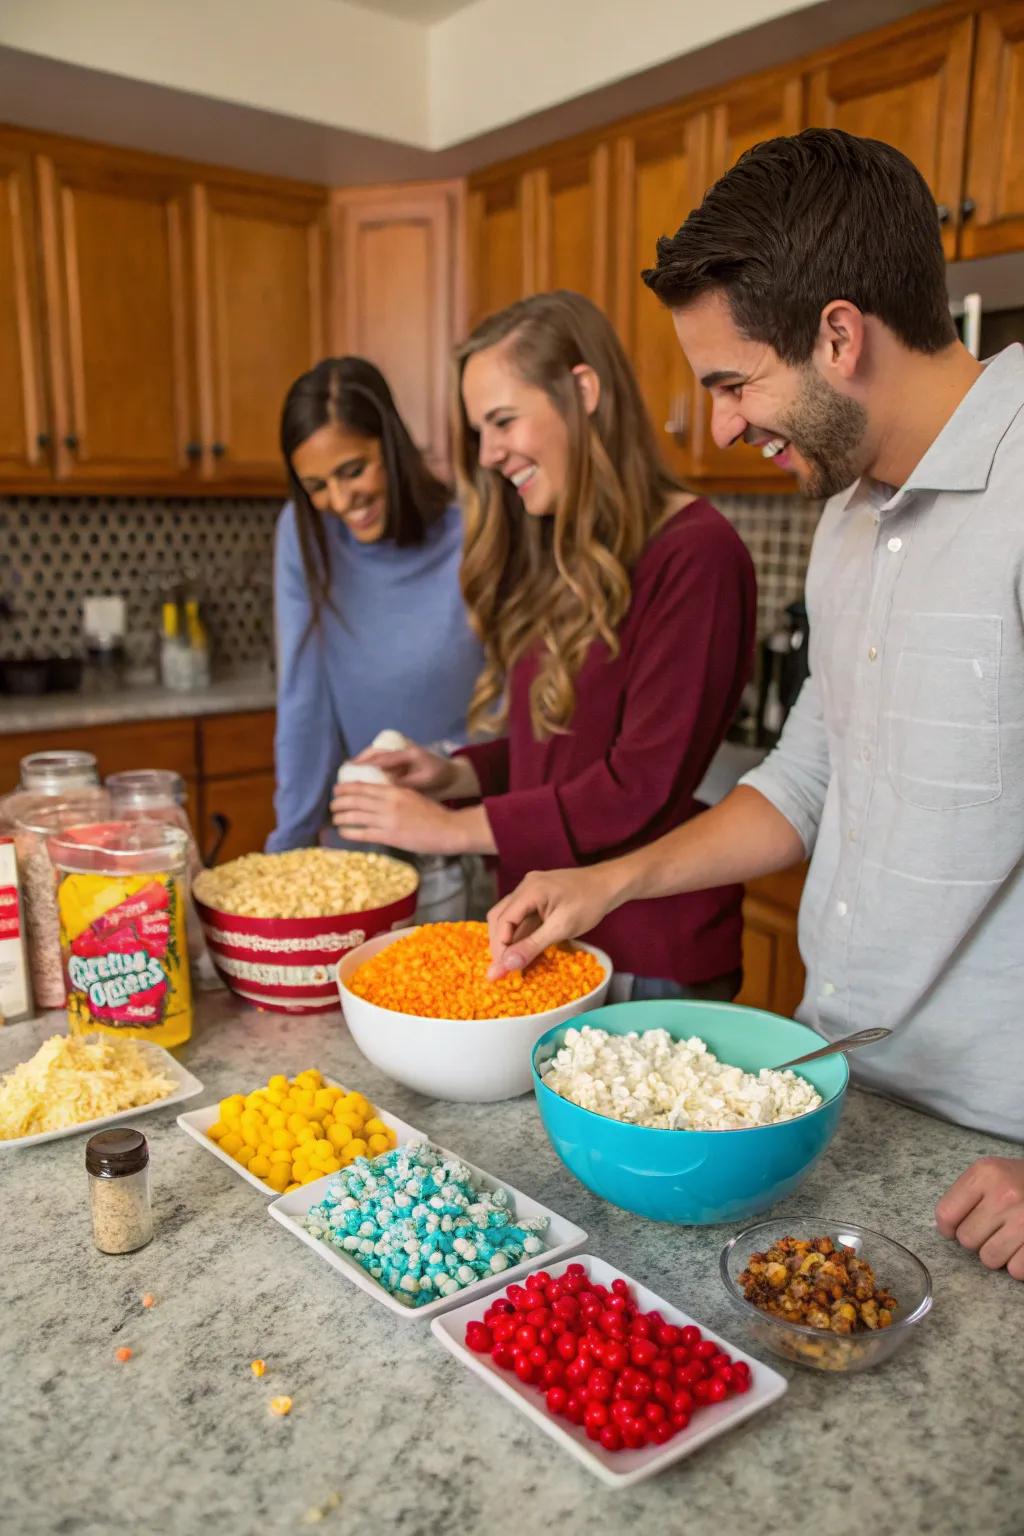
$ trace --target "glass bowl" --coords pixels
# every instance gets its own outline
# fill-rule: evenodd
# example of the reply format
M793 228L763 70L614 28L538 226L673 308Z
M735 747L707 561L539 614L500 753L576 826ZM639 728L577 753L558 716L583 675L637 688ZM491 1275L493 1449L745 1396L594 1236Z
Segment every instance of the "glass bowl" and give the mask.
M889 1358L906 1341L915 1325L925 1318L932 1306L932 1284L928 1270L908 1249L881 1234L857 1224L810 1215L761 1221L738 1234L723 1249L720 1262L722 1282L735 1308L742 1315L751 1339L782 1358L819 1370L849 1372L867 1369ZM884 1329L841 1335L784 1320L760 1309L746 1298L738 1281L752 1254L763 1251L783 1236L804 1240L828 1235L837 1246L847 1246L873 1267L877 1284L895 1295L897 1305L891 1325Z

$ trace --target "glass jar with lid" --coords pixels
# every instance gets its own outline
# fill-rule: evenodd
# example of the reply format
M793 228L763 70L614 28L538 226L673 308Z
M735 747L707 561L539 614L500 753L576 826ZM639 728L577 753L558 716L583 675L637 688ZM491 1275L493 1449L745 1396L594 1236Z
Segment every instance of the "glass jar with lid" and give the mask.
M191 980L186 942L185 876L188 841L184 830L158 822L116 820L69 826L50 839L50 852L59 875L58 896L61 938L68 989L68 1019L71 1033L107 1032L175 1047L190 1038L192 1014Z
M95 785L66 791L63 795L21 791L8 796L1 809L12 825L25 919L29 965L36 1006L40 1009L64 1008L66 998L57 897L57 874L49 851L49 839L67 826L106 818L110 813L111 800L106 791Z
M78 750L36 752L20 760L20 787L23 791L51 795L61 795L70 790L86 789L99 784L97 760L94 754Z
M186 868L187 880L186 898L188 945L193 961L197 962L205 950L202 930L190 896L192 883L203 867L186 807L188 795L186 783L182 776L170 770L146 769L121 772L107 776L103 784L111 797L113 818L121 820L158 823L178 828L185 833L187 840Z

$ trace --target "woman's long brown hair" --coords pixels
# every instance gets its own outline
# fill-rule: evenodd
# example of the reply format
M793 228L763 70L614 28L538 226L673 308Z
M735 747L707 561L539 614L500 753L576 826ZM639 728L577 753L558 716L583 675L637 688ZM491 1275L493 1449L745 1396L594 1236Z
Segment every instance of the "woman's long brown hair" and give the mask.
M311 604L310 632L319 629L324 608L334 608L331 593L332 576L325 520L330 514L316 511L294 470L292 457L296 449L324 425L333 423L352 433L379 441L386 478L386 519L384 536L400 547L423 542L427 529L442 515L451 499L449 489L430 471L395 405L389 386L380 371L367 360L353 355L325 359L292 383L282 409L280 440L295 508L299 543Z
M575 680L594 641L602 640L612 655L618 652L617 630L630 605L632 567L668 513L667 502L684 489L663 464L633 371L609 320L589 301L577 293L562 291L526 298L484 321L454 353L453 454L467 524L461 583L474 629L484 645L485 662L468 710L471 731L500 731L508 721L507 679L516 663L537 647L542 652L530 695L531 721L538 741L568 730L575 706ZM472 355L503 344L523 380L544 390L567 424L569 441L567 484L552 517L530 516L507 478L479 463L479 438L467 419L461 388L465 365ZM593 415L587 412L572 368L588 364L600 381L599 401Z

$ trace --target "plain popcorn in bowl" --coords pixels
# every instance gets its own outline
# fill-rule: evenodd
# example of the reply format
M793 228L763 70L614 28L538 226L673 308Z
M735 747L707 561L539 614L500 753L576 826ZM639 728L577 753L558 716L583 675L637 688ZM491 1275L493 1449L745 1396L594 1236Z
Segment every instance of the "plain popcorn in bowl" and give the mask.
M746 1129L790 1119L818 1108L823 1101L809 1081L792 1072L764 1068L756 1075L719 1061L699 1037L676 1041L663 1029L617 1036L585 1025L582 1030L568 1029L558 1052L539 1068L545 1086L584 1109L645 1128L710 1130Z
M206 906L225 913L248 917L287 919L354 913L389 905L409 895L418 886L418 874L412 866L388 855L316 848L272 854L252 853L200 873L193 885L194 896Z

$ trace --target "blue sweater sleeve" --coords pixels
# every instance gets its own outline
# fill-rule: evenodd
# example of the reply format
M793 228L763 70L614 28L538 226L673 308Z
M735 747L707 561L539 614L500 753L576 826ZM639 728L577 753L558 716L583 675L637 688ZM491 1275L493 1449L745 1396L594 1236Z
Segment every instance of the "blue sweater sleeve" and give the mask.
M275 800L276 826L266 843L268 853L314 845L327 818L330 788L345 753L329 693L321 638L315 631L307 633L311 614L311 604L301 556L294 507L288 503L280 515L276 531L274 581L277 655L277 710L275 740L276 785Z

